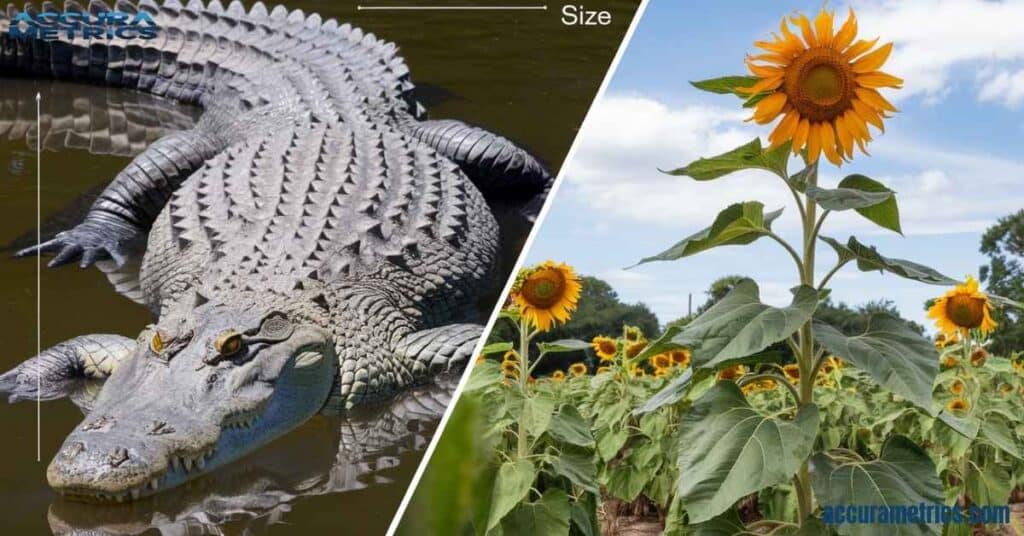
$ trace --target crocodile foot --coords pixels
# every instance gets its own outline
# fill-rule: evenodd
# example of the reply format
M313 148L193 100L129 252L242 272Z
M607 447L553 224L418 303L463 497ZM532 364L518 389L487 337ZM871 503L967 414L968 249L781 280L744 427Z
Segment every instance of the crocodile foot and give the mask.
M131 255L140 234L135 228L118 222L95 221L87 219L72 229L58 233L53 239L18 251L14 256L21 257L46 254L55 254L55 256L47 265L52 268L73 262L77 260L83 269L99 261L111 259L120 269Z

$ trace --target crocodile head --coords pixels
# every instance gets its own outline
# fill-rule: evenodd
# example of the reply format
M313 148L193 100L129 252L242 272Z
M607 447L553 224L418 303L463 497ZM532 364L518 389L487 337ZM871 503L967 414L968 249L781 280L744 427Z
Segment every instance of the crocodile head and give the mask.
M182 483L255 450L307 420L322 408L332 388L338 365L328 332L280 311L206 304L180 315L169 315L142 333L136 353L117 368L104 385L88 417L69 435L47 470L48 483L60 493L77 498L106 501L132 500Z

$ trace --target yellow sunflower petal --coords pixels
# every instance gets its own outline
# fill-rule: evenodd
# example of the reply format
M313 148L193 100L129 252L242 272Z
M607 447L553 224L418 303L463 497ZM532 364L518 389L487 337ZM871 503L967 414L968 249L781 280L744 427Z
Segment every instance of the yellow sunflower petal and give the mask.
M810 123L808 119L804 118L799 120L799 122L793 136L793 144L792 149L794 154L799 152L804 146L808 138L809 134ZM796 115L800 115L795 112L792 112Z
M808 161L812 163L818 160L821 150L821 125L818 123L812 123L809 130L807 144Z
M880 88L884 87L895 88L901 88L903 84L903 80L899 78L880 71L875 71L863 74L856 76L856 81L860 86L870 88Z
M847 48L856 36L857 30L857 21L854 13L851 7L849 11L847 19L836 34L833 41L833 48L841 51Z
M817 46L818 42L809 20L805 15L801 14L791 18L791 22L800 28L804 40L807 46L812 48Z
M784 72L781 67L768 65L762 65L754 63L748 57L746 64L751 73L758 77L763 79L767 78L771 78L784 75Z
M839 145L843 154L847 158L852 158L853 154L853 134L846 121L846 115L844 114L836 118L835 123L835 130Z
M858 98L877 110L881 110L895 112L899 111L875 90L868 88L857 88L853 91Z
M754 85L746 88L740 87L736 88L736 91L740 93L752 95L767 91L773 90L781 86L783 79L783 75L779 75L770 78L762 79Z
M787 101L786 93L778 92L770 95L758 102L753 118L758 124L765 124L775 119L783 109Z
M878 38L871 40L864 40L862 39L857 41L846 50L843 54L848 61L852 61L862 54L873 48L878 39Z
M815 26L816 35L819 45L830 46L833 39L833 13L827 10L823 7L815 20L814 26Z
M855 100L851 102L853 109L860 118L884 132L884 125L877 111L860 100Z
M799 115L791 110L783 118L769 136L769 140L771 144L771 148L777 147L783 144L788 140L792 139L799 123Z
M853 62L852 69L854 73L865 73L877 70L883 65L888 58L892 50L893 44L889 43L884 45Z
M833 127L830 123L822 123L820 128L821 144L822 151L824 152L829 161L836 165L842 165L842 159L837 151L837 147Z

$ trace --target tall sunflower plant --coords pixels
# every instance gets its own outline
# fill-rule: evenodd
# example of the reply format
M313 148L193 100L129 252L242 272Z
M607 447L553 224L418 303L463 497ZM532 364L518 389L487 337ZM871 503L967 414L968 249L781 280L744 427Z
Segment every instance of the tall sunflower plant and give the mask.
M739 97L756 125L775 124L764 145L759 137L726 153L701 159L665 173L703 182L717 180L742 170L762 170L779 178L780 187L790 191L802 232L800 243L791 243L772 230L783 209L766 211L763 203L753 200L727 206L710 225L636 264L676 261L716 247L748 244L764 238L777 243L794 264L796 277L790 305L776 307L761 303L757 283L747 279L688 325L669 329L638 356L640 360L677 347L692 350L692 372L681 376L635 411L640 415L687 398L695 383L733 367L764 368L770 345L786 343L795 357L795 385L773 369L758 375L792 387L787 410L766 412L750 403L737 383L722 380L696 398L680 418L678 439L680 475L675 495L689 525L735 530L735 504L745 497L773 487L789 487L797 503L793 519L759 521L759 530L800 528L826 533L818 517L821 505L862 504L915 504L942 501L942 487L934 477L935 465L920 444L894 433L869 457L846 449L826 448L821 438L822 408L815 396L816 379L831 358L841 360L944 426L963 432L960 419L933 400L932 389L940 370L937 348L900 319L874 313L865 332L849 336L815 316L818 305L828 296L831 278L845 267L882 272L925 284L959 286L933 306L932 315L960 336L967 351L992 326L988 308L994 305L1020 305L982 293L972 279L962 283L922 264L887 256L852 236L844 241L824 234L831 214L851 210L882 228L902 234L896 193L883 182L852 172L833 186L819 183L819 167L852 163L856 150L867 156L867 146L897 110L880 91L900 89L904 81L881 70L892 51L892 44L857 38L857 18L852 10L836 30L834 12L824 9L813 19L801 14L783 18L773 39L754 43L760 52L745 59L750 74L693 82L697 89ZM818 276L819 249L824 244L834 253L835 263ZM884 478L907 480L904 486L884 486ZM933 533L935 526L920 525L921 533ZM790 160L803 166L791 173Z

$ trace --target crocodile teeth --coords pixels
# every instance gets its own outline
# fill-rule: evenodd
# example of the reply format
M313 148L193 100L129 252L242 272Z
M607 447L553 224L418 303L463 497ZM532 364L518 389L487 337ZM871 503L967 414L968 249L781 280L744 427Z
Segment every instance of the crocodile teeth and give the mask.
M202 454L197 458L196 465L199 469L204 469L205 467L205 458Z
M192 470L192 459L189 457L184 457L182 458L183 468L184 466L186 472L188 472Z
M172 468L172 470L177 471L181 469L181 466L180 466L178 457L174 456L173 455L170 459L170 463Z
M153 490L157 490L159 486L159 482L157 478L153 478L149 483L149 485Z

